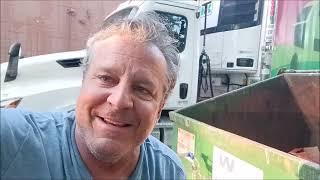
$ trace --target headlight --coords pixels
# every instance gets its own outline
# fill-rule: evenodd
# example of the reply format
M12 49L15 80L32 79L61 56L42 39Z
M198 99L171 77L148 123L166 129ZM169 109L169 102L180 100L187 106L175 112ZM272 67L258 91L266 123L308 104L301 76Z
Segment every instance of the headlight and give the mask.
M21 97L16 97L18 98L12 98L5 100L1 101L1 108L16 108L18 106L22 99Z

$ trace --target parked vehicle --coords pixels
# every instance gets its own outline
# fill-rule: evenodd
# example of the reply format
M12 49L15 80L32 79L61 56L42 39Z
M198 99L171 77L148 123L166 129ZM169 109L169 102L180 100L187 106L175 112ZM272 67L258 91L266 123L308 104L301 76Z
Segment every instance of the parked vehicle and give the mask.
M261 64L265 43L267 22L270 4L259 0L245 2L240 1L210 1L202 3L193 1L128 1L122 4L103 21L107 23L143 11L155 11L164 19L171 34L179 40L177 44L180 53L181 61L177 84L167 102L164 110L174 110L197 102L255 82L261 80ZM80 64L80 59L86 55L84 51L76 51L19 59L14 68L6 63L1 65L1 74L11 71L16 71L16 77L7 79L7 74L1 81L2 90L1 95L2 101L21 97L23 98L19 106L37 110L44 110L72 105L75 101L76 87L80 86L82 78ZM41 101L44 96L48 96L46 102ZM63 91L69 95L61 95ZM59 94L62 98L57 98Z
M83 58L86 54L85 50L50 54L19 59L20 45L14 43L9 52L10 56L9 63L1 63L1 106L2 106L19 101L19 106L32 110L43 111L65 108L74 104L76 98L79 93L79 88L81 84L82 74L81 68L79 67L81 58Z
M104 24L129 16L133 16L137 13L151 10L157 12L164 20L173 37L178 39L177 47L180 53L180 69L178 75L177 83L164 107L162 119L168 119L168 112L173 110L192 105L198 102L254 83L268 78L277 74L285 69L312 70L319 69L319 1L306 1L300 0L287 2L272 0L240 0L184 1L162 0L156 1L134 1L130 0L119 5L117 9L104 19ZM19 55L20 49L13 47L9 62L1 64L1 105L3 106L9 103L19 103L19 107L43 111L55 109L73 108L80 88L82 77L80 62L86 55L86 50L45 55L19 59ZM294 39L292 44L281 43L283 39ZM292 14L291 7L299 7L296 14ZM292 18L297 20L291 26Z

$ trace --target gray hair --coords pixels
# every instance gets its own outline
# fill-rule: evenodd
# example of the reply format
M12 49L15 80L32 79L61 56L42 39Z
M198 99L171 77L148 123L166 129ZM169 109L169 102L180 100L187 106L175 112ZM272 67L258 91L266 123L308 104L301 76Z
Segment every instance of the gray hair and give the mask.
M86 72L90 63L90 59L92 58L93 46L95 42L107 39L109 37L116 35L127 35L131 38L136 42L147 43L151 43L158 47L161 52L165 58L167 66L167 78L168 82L167 86L165 90L165 99L169 95L171 91L174 87L176 82L178 69L179 65L179 57L178 50L175 45L177 41L169 35L169 32L164 23L162 19L154 12L142 12L130 18L126 17L126 18L117 19L116 21L110 22L104 26L101 30L92 36L87 42L87 57L83 59L82 64L84 68L84 76Z

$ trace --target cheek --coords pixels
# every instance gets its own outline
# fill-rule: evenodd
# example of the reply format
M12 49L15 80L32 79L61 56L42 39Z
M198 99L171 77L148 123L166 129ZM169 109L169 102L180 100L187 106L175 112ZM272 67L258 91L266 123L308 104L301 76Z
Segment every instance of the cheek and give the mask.
M138 116L139 121L140 120L138 129L137 133L137 137L140 141L145 139L150 134L154 127L157 121L159 105L156 103L151 103L141 102L137 103L137 101L135 105L136 107L136 112Z
M79 100L85 105L93 106L104 103L106 100L108 96L108 91L104 88L97 87L96 85L90 83L83 86L80 93Z
M92 114L93 109L100 104L101 104L106 101L105 100L107 96L107 92L100 90L102 89L96 88L88 88L88 86L83 86L81 89L80 94L77 101L76 110L76 117L79 122L80 125L86 127L91 126Z

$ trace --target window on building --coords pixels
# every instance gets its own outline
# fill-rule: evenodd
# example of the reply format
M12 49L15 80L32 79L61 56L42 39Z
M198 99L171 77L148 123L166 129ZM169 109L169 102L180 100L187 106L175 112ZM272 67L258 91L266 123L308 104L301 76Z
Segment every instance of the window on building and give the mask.
M316 38L315 40L314 38L314 51L319 51L320 53L320 39Z
M294 45L301 48L304 48L305 36L306 25L308 16L310 12L311 8L311 6L307 6L309 7L304 8L301 12L297 18L297 22L295 26L294 33Z
M311 10L312 6L310 6L303 8L303 9L297 18L297 22L299 22L306 21Z
M296 25L295 24L294 37L294 45L301 48L304 48L305 31L305 23L300 23Z

